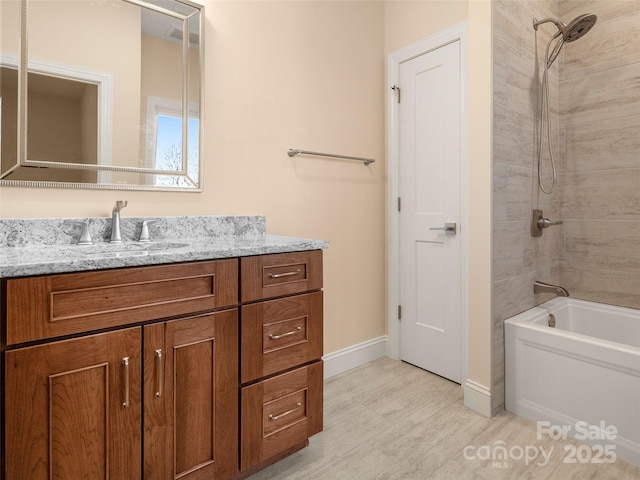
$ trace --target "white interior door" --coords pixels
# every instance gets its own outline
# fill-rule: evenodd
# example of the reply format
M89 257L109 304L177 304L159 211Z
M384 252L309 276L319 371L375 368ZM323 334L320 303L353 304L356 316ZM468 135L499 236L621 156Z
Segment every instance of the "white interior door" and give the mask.
M401 359L459 383L461 382L461 258L461 201L460 170L461 160L460 77L460 42L456 41L400 64L399 81L401 101L398 107L399 169L399 193L401 200L399 219L400 272L399 298L402 311L400 333Z

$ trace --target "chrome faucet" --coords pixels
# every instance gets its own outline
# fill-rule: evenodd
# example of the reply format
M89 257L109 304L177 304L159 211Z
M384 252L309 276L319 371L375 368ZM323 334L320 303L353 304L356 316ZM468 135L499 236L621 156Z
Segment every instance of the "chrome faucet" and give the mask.
M555 296L560 296L569 297L569 293L564 287L553 285L538 281L534 281L534 294L547 293L551 293L557 295Z
M121 209L126 207L128 203L127 201L116 201L115 205L112 212L112 227L110 243L121 243L122 241L120 230L120 213Z

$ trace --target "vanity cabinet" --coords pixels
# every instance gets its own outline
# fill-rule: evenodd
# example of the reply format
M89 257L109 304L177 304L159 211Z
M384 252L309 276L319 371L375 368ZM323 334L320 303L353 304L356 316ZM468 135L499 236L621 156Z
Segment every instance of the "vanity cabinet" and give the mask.
M36 480L102 478L113 480L228 479L244 477L308 444L308 437L322 430L322 251L318 250L217 260L5 279L0 280L2 300L3 424L3 474L7 480Z
M154 479L236 478L238 471L238 451L228 445L238 445L238 259L136 268L5 280L7 349L4 354L5 402L5 478L15 480L102 478L123 480ZM91 334L97 329L110 329L103 333ZM17 342L31 342L26 346L15 346ZM69 334L73 338L51 338Z
M322 255L320 250L241 258L241 351L240 374L241 381L240 464L242 472L251 472L308 444L308 438L322 430L323 366L321 359L323 348Z

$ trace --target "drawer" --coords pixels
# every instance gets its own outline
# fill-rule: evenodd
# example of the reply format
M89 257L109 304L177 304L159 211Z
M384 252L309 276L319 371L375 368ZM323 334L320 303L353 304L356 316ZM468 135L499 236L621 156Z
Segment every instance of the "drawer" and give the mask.
M241 384L321 358L323 351L323 293L316 292L260 302L242 306L241 316Z
M304 292L312 290L318 290L322 288L322 251L318 250L247 257L241 257L241 302L247 302Z
M101 271L12 279L6 280L6 326L7 344L14 344L158 319L201 312L238 304L238 259L222 260L157 266L116 269Z
M322 430L323 368L322 360L312 364L241 389L241 470L245 470L286 451L302 444L311 436Z

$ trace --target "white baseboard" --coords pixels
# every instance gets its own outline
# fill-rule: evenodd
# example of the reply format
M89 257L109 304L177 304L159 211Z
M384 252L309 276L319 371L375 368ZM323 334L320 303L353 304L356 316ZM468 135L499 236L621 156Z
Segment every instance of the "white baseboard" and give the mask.
M387 352L388 337L385 335L327 354L323 356L324 364L324 378L326 379L385 356Z
M487 417L492 417L492 403L491 392L487 387L469 380L467 380L464 385L464 405L469 408Z

